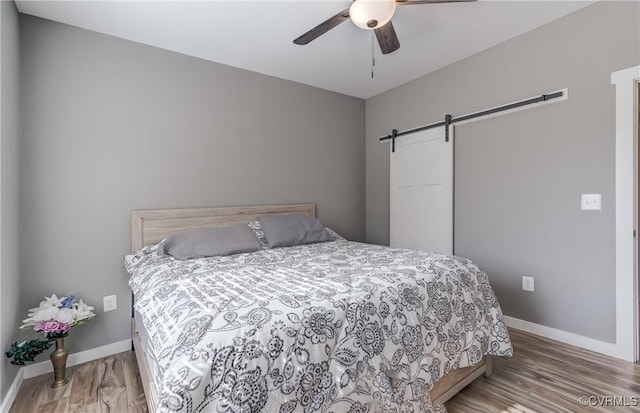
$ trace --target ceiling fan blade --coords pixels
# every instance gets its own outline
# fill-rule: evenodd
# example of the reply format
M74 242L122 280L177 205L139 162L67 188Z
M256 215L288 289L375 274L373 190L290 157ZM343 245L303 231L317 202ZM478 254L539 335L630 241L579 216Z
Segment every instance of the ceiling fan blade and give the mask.
M396 4L399 6L404 5L410 5L431 4L445 3L466 2L474 2L478 0L396 0Z
M387 54L395 51L400 48L399 40L396 34L395 30L391 21L390 21L385 25L374 30L374 31L383 54Z
M335 27L349 18L349 9L346 9L328 19L312 29L295 39L293 42L298 45L305 45L317 38L331 29Z

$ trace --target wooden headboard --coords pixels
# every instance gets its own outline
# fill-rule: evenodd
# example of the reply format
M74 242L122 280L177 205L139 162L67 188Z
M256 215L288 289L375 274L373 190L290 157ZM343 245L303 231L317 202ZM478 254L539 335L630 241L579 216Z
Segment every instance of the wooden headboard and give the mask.
M136 210L132 212L132 251L162 240L181 230L205 227L219 227L250 222L264 215L277 215L294 214L315 217L315 204L284 204L282 205L201 208L142 210Z

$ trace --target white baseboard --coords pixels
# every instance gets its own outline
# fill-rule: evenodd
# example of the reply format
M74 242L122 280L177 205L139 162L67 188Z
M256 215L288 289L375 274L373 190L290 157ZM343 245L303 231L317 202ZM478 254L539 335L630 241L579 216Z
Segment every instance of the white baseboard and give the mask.
M125 351L131 350L131 339L127 339L118 342L75 353L69 355L67 362L68 367L105 357ZM23 367L21 370L24 370L24 379L26 379L47 373L52 372L52 365L50 361L45 361Z
M619 353L618 348L615 343L611 343L602 341L542 325L504 315L504 321L507 326L513 328L571 345L614 357L624 359Z
M52 372L52 366L50 361L44 361L20 368L4 399L0 405L0 413L8 413L13 403L24 380L33 377L43 374ZM131 340L127 339L118 342L75 353L69 355L67 362L67 366L72 366L95 360L125 351L131 350Z
M0 406L0 413L8 413L16 397L24 379L24 368L20 368L17 373L15 378Z

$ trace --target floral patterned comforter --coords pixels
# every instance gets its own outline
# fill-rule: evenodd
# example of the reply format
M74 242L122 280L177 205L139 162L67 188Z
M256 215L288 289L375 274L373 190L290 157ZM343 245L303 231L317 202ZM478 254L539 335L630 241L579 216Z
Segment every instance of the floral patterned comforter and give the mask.
M347 412L351 413L444 411L444 406L432 406L427 392L438 379L454 369L475 364L486 354L510 357L512 349L499 304L485 274L472 262L463 258L338 240L305 246L261 250L255 253L182 261L154 253L156 246L146 247L124 259L135 298L135 307L149 335L149 345L155 356L159 387L159 412Z

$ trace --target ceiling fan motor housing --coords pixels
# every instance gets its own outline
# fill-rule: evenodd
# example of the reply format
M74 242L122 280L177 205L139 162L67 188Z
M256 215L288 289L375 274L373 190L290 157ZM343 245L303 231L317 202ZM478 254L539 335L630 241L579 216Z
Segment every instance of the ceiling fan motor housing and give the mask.
M355 0L352 4L349 10L349 15L354 24L358 27L367 30L371 30L383 26L390 21L396 9L396 4L395 0Z

